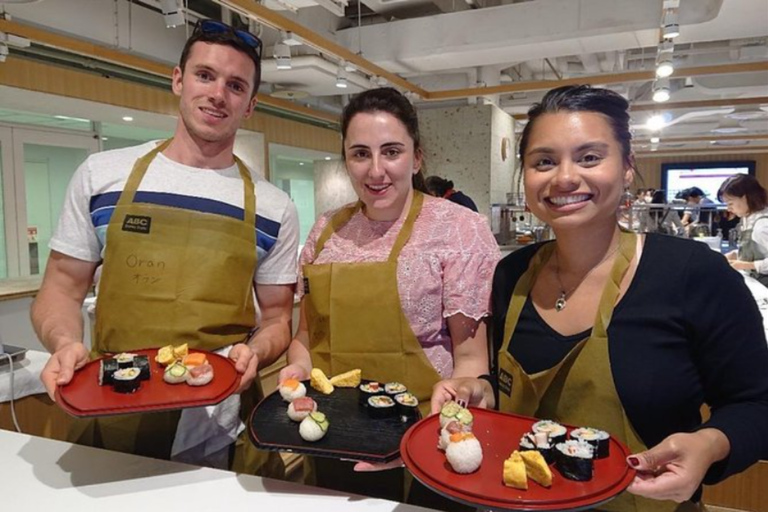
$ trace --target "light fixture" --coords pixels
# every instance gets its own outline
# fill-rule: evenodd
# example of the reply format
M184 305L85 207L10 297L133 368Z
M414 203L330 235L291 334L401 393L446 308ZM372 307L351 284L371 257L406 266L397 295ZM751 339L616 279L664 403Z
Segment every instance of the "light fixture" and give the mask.
M657 60L656 75L657 77L664 78L671 76L674 72L674 68L672 60L672 53L665 53L661 54Z
M133 117L129 116L124 116L123 115L122 120L127 122L131 122L135 119Z
M658 144L660 142L660 138L658 137L651 137L650 140L651 144Z
M684 88L692 88L694 87L694 83L692 77L686 77L684 81Z
M662 129L666 124L666 117L662 114L656 114L649 118L646 124L646 128L652 131L658 131Z
M654 82L653 89L653 95L652 97L654 102L659 102L659 103L668 101L670 98L670 87L668 78L659 78Z
M107 141L108 139L108 137L104 136L102 136L101 139L103 141Z
M680 34L677 11L673 9L665 10L661 25L662 31L662 35L664 39L672 39L679 36Z
M299 162L300 167L301 166L303 166L306 164L303 162Z
M330 156L326 156L325 159L326 161L330 161L331 159L331 157Z
M281 37L281 42L289 46L299 46L303 44L302 40L297 36L290 31L280 31Z
M276 68L279 70L286 70L292 68L290 46L282 42L281 42L274 45L274 57L276 64Z
M185 16L179 4L178 0L160 0L162 15L167 28L174 28L185 23Z
M719 122L717 126L710 131L712 132L722 134L733 134L747 131L747 128L741 125L740 121L733 119L724 119Z
M336 81L335 86L338 88L346 89L348 86L347 73L344 67L344 62L342 61L339 65L336 77Z

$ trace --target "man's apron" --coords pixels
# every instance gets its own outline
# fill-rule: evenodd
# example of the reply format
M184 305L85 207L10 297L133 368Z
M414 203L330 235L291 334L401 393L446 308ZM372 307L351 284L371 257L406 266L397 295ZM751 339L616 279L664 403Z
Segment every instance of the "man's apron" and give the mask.
M762 259L762 257L758 249L757 243L752 238L752 234L757 223L758 222L768 219L768 215L760 215L751 224L751 228L746 228L745 220L740 221L744 227L739 227L738 250L738 260L751 262ZM750 275L764 285L768 287L768 275L759 273L755 270L750 272Z
M312 364L330 376L360 367L364 378L384 382L397 381L403 383L419 399L422 415L429 414L432 388L441 378L427 358L402 309L398 288L397 265L399 255L410 237L424 200L423 194L415 191L408 214L397 236L386 262L310 264L303 267L305 279L305 304ZM305 466L308 483L345 491L402 501L404 497L403 470L368 473L356 473L351 470L351 464L329 459L317 459ZM360 203L335 213L319 238L314 251L318 256L329 238L351 219L362 208Z
M612 378L607 331L620 291L621 282L635 255L636 249L636 234L623 231L620 236L620 249L602 294L591 335L576 346L562 361L552 368L529 376L507 350L524 305L539 273L555 250L555 243L545 244L533 257L526 272L521 276L515 287L506 316L503 345L498 353L499 369L499 410L556 421L577 426L586 426L603 429L626 444L634 454L647 449L634 430L625 413ZM658 501L641 498L625 492L611 502L601 506L600 510L622 512L669 512L677 510L678 504L668 501Z
M107 241L98 293L92 357L119 352L186 343L192 348L212 351L236 343L246 341L257 323L253 294L253 280L257 262L254 221L256 208L254 186L247 168L235 157L244 188L244 219L237 219L167 206L133 202L136 192L151 162L171 141L166 141L136 161L107 227ZM168 459L180 412L167 413L124 415L79 422L71 436L79 442L104 448ZM256 451L242 434L237 447L234 459L243 466L238 470L253 473L266 463L267 455ZM262 395L258 377L250 390L242 393L241 418L247 418L248 407L258 402Z

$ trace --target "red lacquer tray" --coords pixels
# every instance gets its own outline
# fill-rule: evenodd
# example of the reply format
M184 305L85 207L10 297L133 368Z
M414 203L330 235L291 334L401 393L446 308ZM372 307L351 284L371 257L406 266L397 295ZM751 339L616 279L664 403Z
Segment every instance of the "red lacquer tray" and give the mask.
M537 419L482 409L471 408L474 418L473 431L483 447L483 461L479 470L472 474L464 475L454 472L447 461L444 452L438 451L439 421L438 414L422 420L409 429L401 441L401 456L406 466L415 477L426 486L453 500L472 505L496 509L527 511L582 510L593 507L611 499L624 490L633 480L636 472L626 464L626 458L630 453L626 446L611 437L609 457L595 461L594 478L588 482L578 482L565 479L552 464L553 482L548 490L529 479L527 490L520 490L505 486L502 480L503 463L518 446L521 436L530 430L532 425Z
M191 386L185 383L175 384L168 384L163 379L164 368L155 361L157 349L132 351L132 353L149 356L151 373L149 380L142 381L139 390L130 394L117 393L111 385L99 386L98 379L100 364L98 359L89 362L81 370L77 371L69 384L56 388L56 400L59 406L71 415L79 417L89 417L179 409L217 404L232 394L239 386L240 378L232 361L217 354L206 352L206 357L214 369L214 378L209 384L202 386ZM195 350L189 352L204 352Z

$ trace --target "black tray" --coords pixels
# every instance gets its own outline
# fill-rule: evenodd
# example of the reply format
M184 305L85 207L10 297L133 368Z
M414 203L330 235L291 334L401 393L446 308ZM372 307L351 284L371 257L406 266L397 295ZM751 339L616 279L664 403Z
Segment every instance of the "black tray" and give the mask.
M6 344L4 345L5 354L9 355L14 363L23 360L26 356L27 349ZM0 367L4 365L8 365L8 358L4 355L0 355Z
M318 411L325 413L330 423L329 430L323 438L316 442L306 442L299 436L299 423L291 420L287 414L287 404L277 391L264 398L252 411L249 421L249 431L251 440L259 449L290 452L323 457L384 463L395 459L399 456L400 440L409 427L418 421L419 417L408 418L398 415L389 418L375 419L370 417L366 407L358 404L358 388L336 388L332 394L326 396L310 387L309 381L305 381L307 395L317 401Z

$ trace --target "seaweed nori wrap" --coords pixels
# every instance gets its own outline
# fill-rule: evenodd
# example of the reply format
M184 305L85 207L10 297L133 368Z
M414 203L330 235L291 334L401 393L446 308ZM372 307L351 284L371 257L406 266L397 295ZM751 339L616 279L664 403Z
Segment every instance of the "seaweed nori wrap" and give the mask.
M565 478L576 481L588 481L592 479L593 475L594 464L592 456L592 447L588 443L570 440L556 445L555 463L556 467Z
M118 370L118 362L113 358L104 358L100 360L99 379L99 385L113 385L113 376L114 372Z
M138 355L134 357L133 362L134 366L140 370L139 380L150 380L150 364L148 356L144 355Z
M119 393L134 393L140 386L140 369L132 367L131 368L121 369L117 370L113 375L113 380L114 390Z

